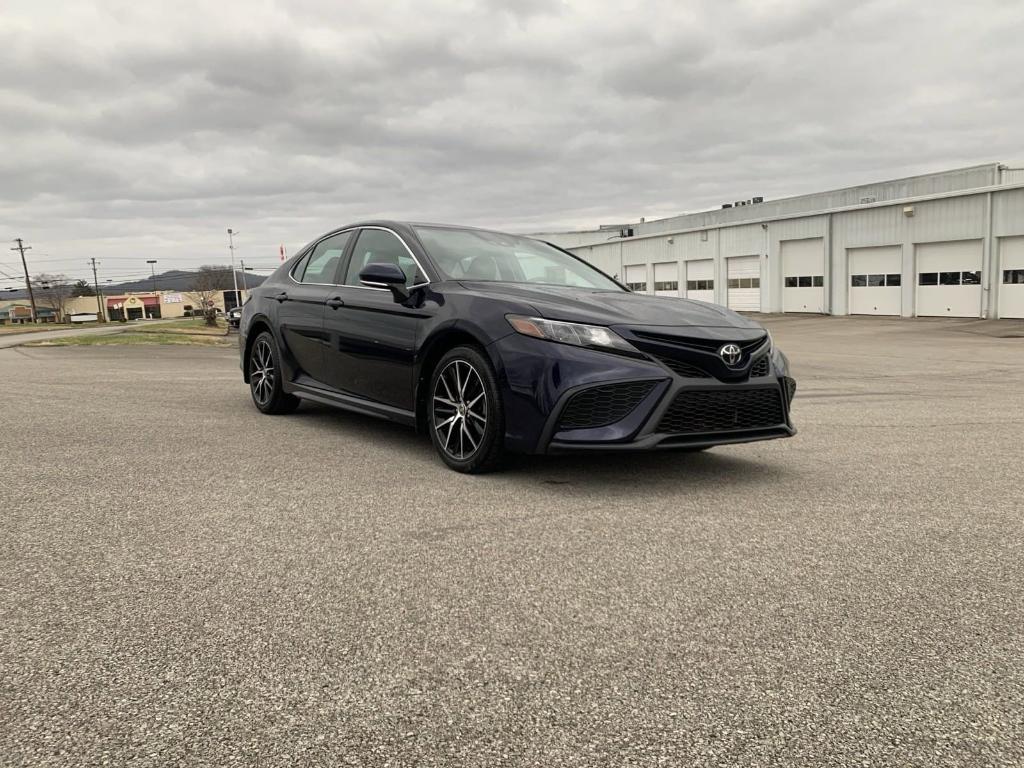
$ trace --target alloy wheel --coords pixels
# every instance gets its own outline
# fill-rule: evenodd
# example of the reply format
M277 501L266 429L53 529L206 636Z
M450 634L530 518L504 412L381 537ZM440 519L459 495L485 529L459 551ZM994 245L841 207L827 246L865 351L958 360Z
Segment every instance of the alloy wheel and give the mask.
M461 461L473 455L478 449L483 441L487 425L487 397L482 378L474 366L467 361L458 359L450 362L438 376L433 394L433 426L437 433L439 443L447 455Z
M250 366L250 380L253 397L260 406L266 406L273 394L275 372L272 349L266 339L258 339L252 351Z

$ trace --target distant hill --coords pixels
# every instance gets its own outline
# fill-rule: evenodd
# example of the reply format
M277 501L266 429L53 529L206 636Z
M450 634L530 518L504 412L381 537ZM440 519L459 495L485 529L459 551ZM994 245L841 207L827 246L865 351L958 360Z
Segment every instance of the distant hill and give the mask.
M167 291L190 291L197 272L183 270L172 270L156 275L156 290ZM100 284L101 292L107 295L148 292L153 289L153 278L145 278L128 282ZM268 277L245 271L236 270L239 289L257 287ZM0 291L0 301L5 300L28 299L28 292L24 289L14 291ZM231 271L227 268L224 283L226 291L232 287ZM15 281L4 281L12 283Z
M173 270L156 275L156 290L175 291L189 291L194 281L196 273L191 271ZM100 287L105 294L151 291L154 283L151 277L138 280L115 284L111 283ZM240 290L244 286L251 288L259 285L267 278L248 272L244 273L236 269L237 281ZM227 270L224 284L229 291L232 284L231 272Z

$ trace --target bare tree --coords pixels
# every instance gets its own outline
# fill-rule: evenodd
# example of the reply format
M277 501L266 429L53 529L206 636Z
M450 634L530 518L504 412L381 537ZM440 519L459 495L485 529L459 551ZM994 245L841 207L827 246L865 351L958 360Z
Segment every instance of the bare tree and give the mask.
M85 280L79 279L71 288L71 297L87 297L96 296L96 292L93 286L91 285Z
M208 326L216 326L216 307L215 300L218 293L232 288L231 269L227 267L206 265L199 268L192 282L190 293L196 303L198 303Z
M32 279L33 287L36 293L38 303L54 310L57 316L57 322L67 321L67 304L72 297L73 287L66 275L58 274L41 273Z

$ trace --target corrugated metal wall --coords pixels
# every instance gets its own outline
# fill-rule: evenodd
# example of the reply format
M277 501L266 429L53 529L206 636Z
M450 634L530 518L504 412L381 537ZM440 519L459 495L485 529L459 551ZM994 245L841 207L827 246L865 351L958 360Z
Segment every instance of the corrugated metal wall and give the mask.
M902 255L902 311L907 317L915 313L916 270L914 256L917 245L941 242L978 241L983 245L983 300L986 316L995 317L1000 277L996 243L997 238L1024 235L1024 188L999 190L997 186L990 191L915 202L911 205L897 204L751 224L711 227L705 230L607 242L572 250L604 271L622 278L624 265L645 265L648 276L653 274L653 264L673 261L680 265L680 275L684 275L682 263L696 259L714 259L715 302L727 304L726 259L737 256L761 256L761 308L767 312L780 312L783 308L782 242L819 237L825 264L825 312L845 315L849 310L849 250L877 246L898 246Z
M1024 168L1005 168L1001 170L1001 184L1017 184L1024 183Z

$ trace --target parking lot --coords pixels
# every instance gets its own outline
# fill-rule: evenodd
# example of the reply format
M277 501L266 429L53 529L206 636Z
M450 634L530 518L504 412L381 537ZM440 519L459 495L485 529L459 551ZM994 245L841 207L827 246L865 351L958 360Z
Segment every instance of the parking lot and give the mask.
M649 765L1012 766L1024 762L1024 338L992 338L959 321L786 317L767 320L799 378L795 438L688 454L523 458L501 474L469 478L443 469L428 441L401 427L308 405L289 417L263 417L252 406L232 351L144 346L0 349L4 451L0 471L0 765L339 765L600 766Z

